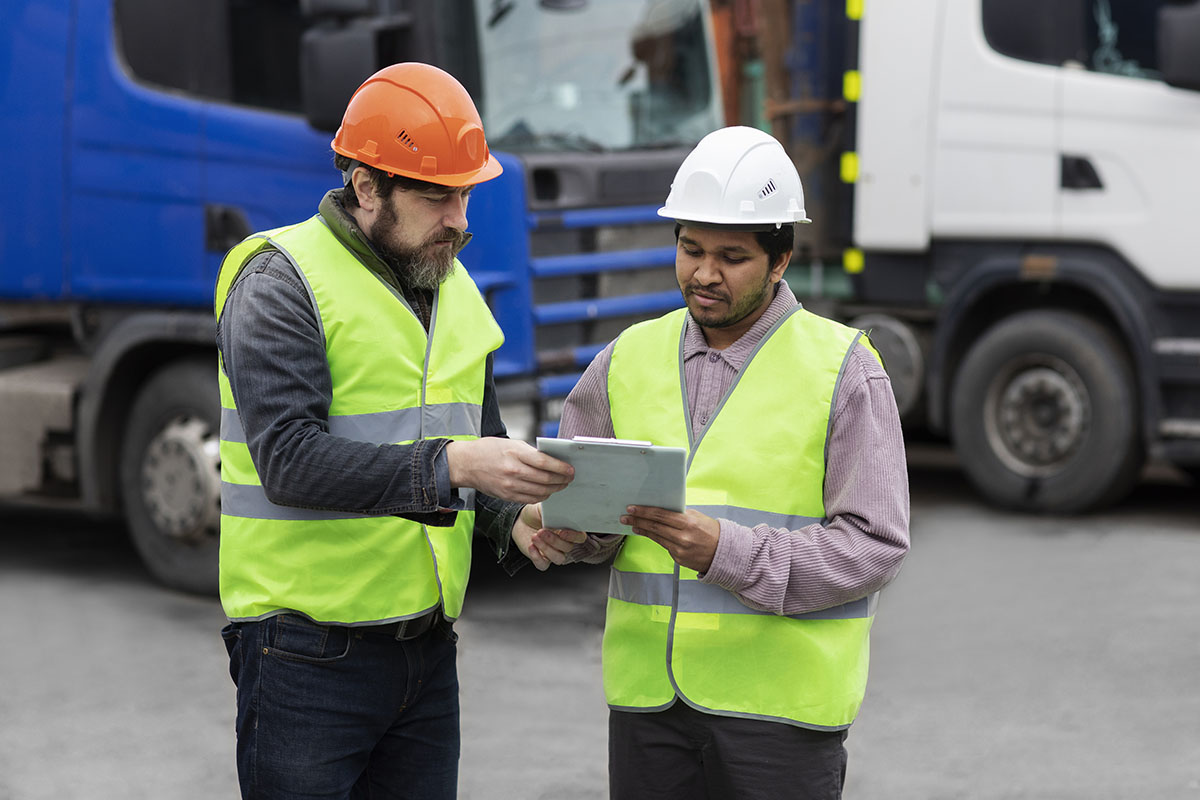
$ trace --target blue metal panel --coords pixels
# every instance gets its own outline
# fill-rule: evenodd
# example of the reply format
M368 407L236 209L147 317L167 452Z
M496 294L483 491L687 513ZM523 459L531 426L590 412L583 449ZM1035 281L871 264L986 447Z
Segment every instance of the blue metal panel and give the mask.
M0 40L0 137L5 155L0 173L4 189L0 203L0 297L51 299L61 292L63 280L63 212L65 109L69 94L68 70L72 31L70 5L39 0L5 0L3 16L5 31Z
M671 290L657 293L593 299L541 305L537 306L534 311L535 324L547 325L632 315L666 312L681 307L682 299L679 291Z
M582 376L582 373L574 373L570 374L544 377L538 380L539 395L544 398L555 397L564 397L571 391Z
M568 210L552 212L542 212L534 214L534 224L539 227L545 227L556 225L569 228L596 227L610 225L624 225L642 223L664 223L669 221L657 215L658 205L646 206L635 206Z
M533 327L617 318L654 315L680 307L682 300L678 289L658 292L601 297L536 305L532 311ZM676 247L669 246L626 250L609 250L533 258L530 267L534 279L552 279L575 276L608 275L619 272L667 267L674 265ZM531 224L539 231L670 224L656 213L659 206L639 206L575 209L530 214ZM537 382L539 398L545 399L567 396L582 375L579 371L568 374L541 376ZM571 347L566 363L558 352L545 362L560 365L568 363L578 368L584 368L607 344L603 342ZM557 430L557 421L542 424L542 435L554 435Z
M505 169L498 178L478 185L472 192L468 210L469 228L476 236L460 254L459 258L473 276L479 276L494 315L505 333L505 342L495 355L494 370L498 378L532 374L535 367L535 348L532 321L532 300L529 234L532 223L527 211L524 166L518 159L510 154L493 152Z
M574 363L579 366L588 366L594 359L607 345L605 344L596 344L576 347L572 351Z
M498 271L486 271L476 272L472 271L471 276L482 294L486 296L490 292L515 285L516 281L512 275Z
M555 277L585 274L596 272L641 269L650 267L669 266L674 264L676 250L674 246L642 250L602 252L550 257L534 258L532 264L533 274L538 277Z

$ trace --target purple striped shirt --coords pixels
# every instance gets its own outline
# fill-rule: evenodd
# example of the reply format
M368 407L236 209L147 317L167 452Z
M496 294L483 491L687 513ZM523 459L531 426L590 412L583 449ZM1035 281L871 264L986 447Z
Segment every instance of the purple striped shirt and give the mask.
M836 392L828 437L826 472L823 492L826 520L794 531L760 524L751 528L721 518L716 555L701 580L730 590L747 606L788 616L823 609L859 599L885 586L898 572L909 545L909 492L904 446L896 405L888 377L871 353L859 344L850 355ZM684 376L693 430L698 432L708 423L755 348L773 324L799 303L784 281L764 313L744 335L723 351L709 347L701 327L688 316L683 348ZM613 346L611 342L592 362L564 404L559 436L569 438L576 435L612 437L613 429L607 394L607 377ZM573 552L574 559L597 563L610 559L624 537L593 535ZM772 424L787 425L787 419Z

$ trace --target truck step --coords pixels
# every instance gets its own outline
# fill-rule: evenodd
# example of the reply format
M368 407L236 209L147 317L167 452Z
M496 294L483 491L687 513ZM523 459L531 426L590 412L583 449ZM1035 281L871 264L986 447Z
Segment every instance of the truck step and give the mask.
M48 433L53 432L69 433L73 426L75 396L87 373L88 361L84 356L68 356L0 371L0 420L6 421L0 428L0 452L7 454L0 461L0 494L11 495L40 489L45 481L45 466L51 455L48 449Z

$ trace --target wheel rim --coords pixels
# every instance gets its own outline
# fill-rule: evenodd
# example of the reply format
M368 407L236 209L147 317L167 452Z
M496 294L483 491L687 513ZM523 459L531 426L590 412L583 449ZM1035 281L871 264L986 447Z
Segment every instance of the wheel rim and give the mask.
M168 538L184 543L199 544L217 536L220 514L220 465L219 440L207 423L198 417L181 416L169 421L147 446L142 465L142 494L145 507L158 529Z
M1020 360L1009 365L989 386L984 409L985 425L989 446L1009 469L1026 477L1042 477L1059 472L1079 450L1087 436L1091 419L1091 407L1086 388L1078 373L1065 362L1052 356L1041 355Z

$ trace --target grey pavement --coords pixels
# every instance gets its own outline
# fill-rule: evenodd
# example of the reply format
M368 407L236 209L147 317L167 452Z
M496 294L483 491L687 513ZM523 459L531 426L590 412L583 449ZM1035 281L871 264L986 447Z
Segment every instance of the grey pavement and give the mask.
M1082 518L1060 519L983 512L973 498L955 491L957 480L949 476L949 490L924 486L914 497L913 548L899 579L887 589L875 622L871 679L865 704L848 740L851 760L846 797L934 800L945 798L1030 798L1094 800L1200 799L1200 510L1195 490L1181 485L1148 485L1116 509Z
M1056 519L999 513L980 504L954 471L926 469L914 472L913 550L899 579L885 590L874 630L871 679L864 708L849 737L850 765L845 797L896 800L1039 798L1050 800L1200 799L1200 579L1200 509L1194 489L1170 479L1146 485L1114 510L1079 518ZM233 760L233 689L218 631L223 621L218 602L163 590L148 579L116 526L58 514L0 508L0 605L4 610L5 647L0 648L0 800L174 798L192 800L237 796ZM477 567L459 633L464 737L460 796L468 800L606 797L606 714L600 684L599 649L606 577L604 568L574 567L507 578L488 564Z

